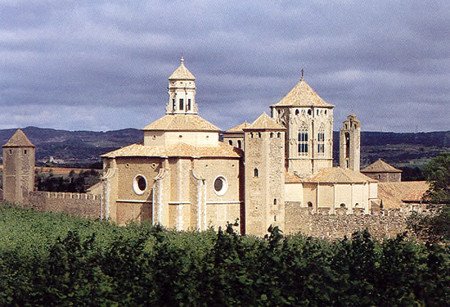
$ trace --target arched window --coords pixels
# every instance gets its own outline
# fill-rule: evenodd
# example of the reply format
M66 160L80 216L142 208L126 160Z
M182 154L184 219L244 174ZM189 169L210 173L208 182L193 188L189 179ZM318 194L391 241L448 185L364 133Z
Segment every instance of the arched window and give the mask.
M191 99L188 99L187 106L187 110L190 111L191 109Z
M304 156L308 155L308 129L305 123L303 123L300 128L298 134L298 151L299 155Z
M237 143L238 148L241 148L242 147L242 143L241 140L238 140Z
M318 142L317 147L317 151L319 155L324 155L325 151L325 131L324 124L322 123L319 129L317 140Z
M350 157L350 135L347 131L344 135L345 139L345 157L348 158Z
M233 143L232 140L230 140L228 141L229 145L231 145L232 147Z
M346 208L346 207L345 203L341 203L340 206L340 208Z
M274 199L273 204L276 205L277 205L277 199Z
M184 99L180 98L182 99L179 99L179 109L182 110L184 109Z
M270 134L270 138L273 138L274 137L274 133L272 131Z
M298 108L295 112L295 115L299 115L300 112Z
M262 133L258 132L258 138L261 138L261 134Z
M175 110L176 108L176 103L175 99L172 99L172 109Z
M254 177L259 177L259 172L257 168L254 168Z
M312 208L313 206L312 202L308 202L307 205L309 208Z
M277 134L277 138L281 138L281 132L278 132Z

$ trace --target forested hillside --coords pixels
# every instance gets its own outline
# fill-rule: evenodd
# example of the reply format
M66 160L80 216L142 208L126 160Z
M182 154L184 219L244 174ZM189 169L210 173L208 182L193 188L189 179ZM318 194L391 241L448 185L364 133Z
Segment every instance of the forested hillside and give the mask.
M139 143L143 140L142 131L135 129L127 129L103 132L83 131L71 131L28 127L23 129L32 142L36 145L37 161L43 161L52 156L56 159L70 165L85 166L99 161L99 156L104 153L134 143ZM441 132L415 133L371 132L362 132L361 165L364 166L380 158L398 167L403 166L420 166L427 160L445 151L450 151L450 130ZM15 129L0 130L0 143L4 144L12 135ZM339 158L338 150L339 144L339 132L334 132L334 157L336 165Z

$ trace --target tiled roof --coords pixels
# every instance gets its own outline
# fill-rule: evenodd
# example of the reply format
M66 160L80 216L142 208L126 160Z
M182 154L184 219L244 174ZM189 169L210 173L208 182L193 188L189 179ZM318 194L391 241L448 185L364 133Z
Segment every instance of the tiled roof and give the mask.
M226 131L226 132L233 133L243 133L243 129L248 127L250 124L246 121L238 125L233 127Z
M401 170L397 169L380 159L378 159L378 160L361 170L362 173L381 173L385 172L396 173L402 172Z
M176 114L172 115L170 114L162 117L148 125L143 129L144 131L148 130L153 131L153 130L172 131L215 131L219 132L221 130L216 126L199 116L194 114Z
M276 122L275 120L271 118L264 112L251 124L247 126L244 130L285 130L285 127L284 127Z
M378 181L364 175L360 173L347 168L347 169L342 168L338 167L334 167L330 168L325 168L318 171L318 173L308 178L302 180L305 182L332 183L359 183L372 182L376 182Z
M428 189L430 185L425 181L406 181L404 182L382 182L378 183L378 198L382 200L383 207L387 209L400 208L403 202L415 202L420 203L423 196Z
M7 142L7 143L2 146L4 147L35 147L30 141L25 134L21 129L18 129L13 135Z
M99 182L93 185L86 189L86 193L93 194L101 194L102 192L103 187L103 183L104 182L100 181Z
M181 60L180 66L169 76L169 80L195 80L195 76L185 67L183 57Z
M194 146L183 143L169 146L146 146L139 144L133 144L111 152L102 155L102 157L110 158L121 157L196 157L200 158L211 157L223 157L238 158L242 155L242 151L220 141L218 146Z
M334 106L330 104L325 101L307 84L305 80L301 79L288 93L287 95L282 98L279 102L272 106L287 106L310 107L322 107L333 108Z
M287 172L285 172L285 183L299 183L303 182L301 178L298 176L294 174Z

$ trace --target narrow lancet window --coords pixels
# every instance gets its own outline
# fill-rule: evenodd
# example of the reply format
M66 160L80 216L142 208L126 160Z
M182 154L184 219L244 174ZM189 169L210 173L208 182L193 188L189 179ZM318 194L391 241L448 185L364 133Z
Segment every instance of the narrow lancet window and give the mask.
M307 125L302 125L298 133L298 153L300 156L304 156L308 155L308 130L306 126Z
M184 110L184 99L180 99L179 102L180 110Z

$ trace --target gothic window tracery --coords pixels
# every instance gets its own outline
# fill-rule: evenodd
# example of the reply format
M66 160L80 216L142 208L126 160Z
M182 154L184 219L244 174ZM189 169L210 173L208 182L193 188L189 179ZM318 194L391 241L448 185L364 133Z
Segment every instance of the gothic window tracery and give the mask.
M325 151L325 128L323 123L322 123L319 129L318 135L317 138L318 143L317 146L317 151L319 155L324 155Z
M303 124L301 125L298 133L298 153L300 156L304 156L308 155L308 137L309 139L308 133L308 129L305 123L301 123Z

